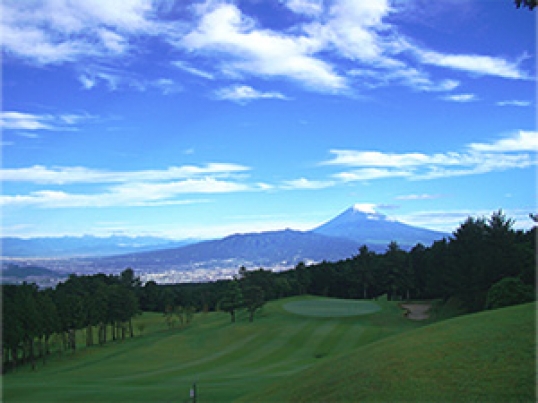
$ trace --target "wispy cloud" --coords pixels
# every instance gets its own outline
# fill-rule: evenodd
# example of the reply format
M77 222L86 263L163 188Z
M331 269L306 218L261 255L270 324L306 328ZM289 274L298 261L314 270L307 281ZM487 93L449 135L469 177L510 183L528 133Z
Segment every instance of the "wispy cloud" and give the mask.
M280 188L291 190L308 190L306 189L314 190L327 188L335 185L335 181L328 181L312 180L304 178L299 178L299 179L284 181Z
M75 193L62 190L40 190L21 195L0 195L0 205L7 206L33 206L41 208L102 207L125 207L129 206L146 207L187 204L205 202L206 200L184 198L185 195L209 194L217 194L264 190L257 186L246 183L208 177L176 181L162 182L131 182L112 186L102 192L86 193Z
M521 60L515 61L511 61L498 57L470 54L444 54L439 52L413 47L412 50L417 56L422 63L457 70L464 71L472 74L481 75L494 76L509 79L530 79L529 75L520 68Z
M40 165L24 168L4 169L0 169L0 180L7 182L29 182L39 184L50 184L101 183L140 182L155 181L166 181L180 179L193 178L202 176L213 175L219 177L229 176L233 174L242 173L250 170L250 168L242 165L230 163L211 163L204 166L187 165L176 167L174 166L164 170L126 171L114 171L90 169L85 167L56 167L50 168Z
M84 68L82 72L78 74L78 79L81 84L83 89L88 90L94 89L101 85L105 85L110 91L126 90L127 89L138 91L145 91L153 89L159 91L165 95L181 92L183 89L182 85L173 79L160 77L161 78L151 78L143 77L132 72L117 68L101 65L92 65Z
M451 79L445 79L437 81L433 80L426 72L412 67L402 66L404 67L395 67L389 70L385 69L351 69L347 74L352 77L360 79L361 85L372 88L381 87L391 85L403 85L411 88L417 91L430 92L445 92L452 91L460 85L459 81Z
M76 1L61 0L59 1L27 2L9 1L3 2L1 7L2 15L1 27L4 47L8 53L43 65L70 62L87 58L120 56L126 54L131 48L130 35L153 34L162 31L161 24L155 21L152 3L142 0L127 0L119 2L111 2L98 0Z
M455 102L464 103L465 103L477 101L480 99L474 94L454 94L452 95L447 95L440 98L447 101Z
M437 194L410 194L406 195L401 195L394 198L397 200L434 200L440 198L444 196Z
M88 114L59 114L55 115L51 114L37 114L14 111L5 111L0 113L0 127L4 130L21 130L25 131L52 130L76 130L79 123L90 120L95 119L95 117Z
M530 106L533 104L529 101L521 100L508 100L506 101L500 101L496 103L496 105L501 106L507 106L526 107Z
M173 60L172 65L186 72L196 76L204 78L210 80L214 80L215 78L214 74L208 72L192 66L188 63L184 61L174 61Z
M194 203L198 203L201 199L184 198L185 195L216 194L266 190L264 184L249 183L245 174L250 168L242 165L230 163L211 163L204 166L187 165L160 170L130 171L119 171L97 170L84 167L55 167L35 166L24 168L0 169L0 180L6 182L33 183L38 189L25 194L3 195L0 199L0 204L7 206L33 206L44 208L89 207L140 206L157 206ZM77 192L70 191L69 186L77 184ZM47 185L50 188L39 189Z
M331 150L332 159L322 162L322 165L344 166L352 169L334 174L333 177L345 181L359 181L395 177L404 177L410 180L424 180L459 176L483 174L495 171L526 168L537 164L536 155L531 154L538 152L538 132L520 131L509 136L490 143L473 143L466 146L467 151L430 154L417 152L411 153L390 153L375 151L349 150Z
M410 171L402 169L395 169L377 168L370 167L366 168L362 168L344 172L341 172L331 175L336 179L346 182L363 181L367 181L380 179L387 178L404 177L408 177L412 174Z
M215 95L216 99L223 100L228 100L243 104L254 100L261 99L270 99L289 100L286 96L278 92L264 92L256 90L250 86L242 85L238 85L234 86L228 87L215 91Z
M285 0L284 3L287 7L295 13L310 16L319 16L323 11L323 0Z

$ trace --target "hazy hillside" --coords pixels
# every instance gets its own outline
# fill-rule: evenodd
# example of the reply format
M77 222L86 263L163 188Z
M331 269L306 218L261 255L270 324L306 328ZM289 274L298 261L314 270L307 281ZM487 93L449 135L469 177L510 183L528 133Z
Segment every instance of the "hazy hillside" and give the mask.
M27 238L5 237L0 239L2 248L2 256L13 257L51 257L100 256L113 255L136 252L184 246L193 240L173 241L169 239L154 237L135 237L121 236L99 237L86 235L79 237L68 236L64 237L49 237Z
M325 236L320 234L290 230L232 235L219 240L204 241L178 248L120 256L102 259L103 261L112 260L119 265L137 267L142 267L155 264L181 266L197 264L202 264L210 266L237 266L242 264L250 266L272 266L277 265L292 266L302 261L308 261L335 260L350 256L358 251L359 244L350 240Z

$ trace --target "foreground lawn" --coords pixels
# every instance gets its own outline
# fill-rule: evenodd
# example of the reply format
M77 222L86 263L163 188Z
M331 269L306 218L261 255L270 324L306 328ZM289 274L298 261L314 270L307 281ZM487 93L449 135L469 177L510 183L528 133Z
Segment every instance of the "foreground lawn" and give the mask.
M352 353L329 359L322 364L297 374L241 401L296 402L398 402L402 401L427 402L536 402L536 350L535 327L536 303L522 305L451 319L400 335L387 338L359 348Z
M145 322L144 334L131 340L99 347L78 350L76 354L53 359L36 371L24 368L3 377L4 402L189 402L189 391L193 383L197 382L198 402L229 402L267 387L276 382L315 366L343 353L349 353L359 347L376 340L422 326L405 319L396 303L383 301L366 304L369 314L357 316L357 306L353 307L356 316L321 317L327 313L324 304L338 314L338 301L311 297L301 297L269 302L253 323L249 323L245 314L239 316L237 324L230 323L229 315L222 313L197 314L189 328L166 330L163 317L157 314L145 314L136 320ZM307 302L318 310L319 315L307 316L287 311L284 306ZM350 304L343 303L341 309L349 314Z

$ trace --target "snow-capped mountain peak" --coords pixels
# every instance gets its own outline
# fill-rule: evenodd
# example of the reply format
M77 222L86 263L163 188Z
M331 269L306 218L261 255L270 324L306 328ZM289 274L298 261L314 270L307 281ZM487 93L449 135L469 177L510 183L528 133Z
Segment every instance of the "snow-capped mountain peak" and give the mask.
M429 244L438 239L442 238L444 234L426 229L408 225L389 218L385 215L376 211L376 204L364 203L360 203L352 206L336 217L318 227L313 229L313 232L329 236L345 238L369 245L387 245L393 239L405 247L411 247L418 242Z
M352 210L355 212L359 212L367 214L377 214L377 212L375 209L376 205L371 203L357 203L352 206Z

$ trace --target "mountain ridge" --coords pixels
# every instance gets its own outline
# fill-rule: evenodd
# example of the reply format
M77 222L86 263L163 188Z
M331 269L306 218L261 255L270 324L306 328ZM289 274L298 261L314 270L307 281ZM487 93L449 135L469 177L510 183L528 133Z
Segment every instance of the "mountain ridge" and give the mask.
M300 231L289 229L274 231L233 234L219 239L205 240L184 245L162 244L157 248L146 250L123 251L128 253L119 253L106 256L90 256L71 259L71 263L78 271L87 273L98 271L115 272L130 267L139 272L154 273L169 271L182 271L228 269L244 266L250 268L262 267L276 270L290 268L301 262L308 264L323 261L335 261L350 258L356 254L361 246L365 245L374 252L383 253L391 241L396 241L402 249L410 249L418 243L422 243L426 246L448 235L446 234L412 226L393 220L378 212L371 205L354 205L332 219L308 231Z

